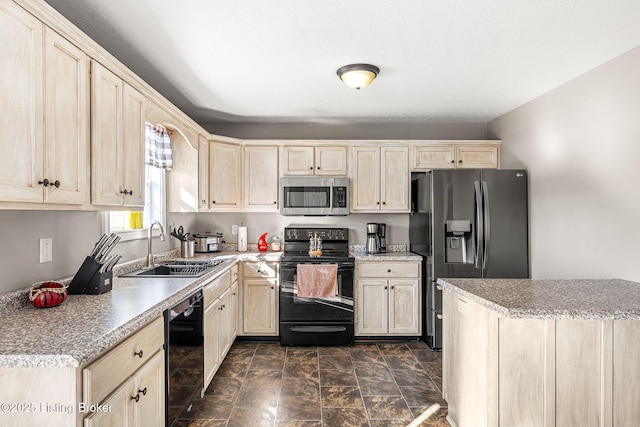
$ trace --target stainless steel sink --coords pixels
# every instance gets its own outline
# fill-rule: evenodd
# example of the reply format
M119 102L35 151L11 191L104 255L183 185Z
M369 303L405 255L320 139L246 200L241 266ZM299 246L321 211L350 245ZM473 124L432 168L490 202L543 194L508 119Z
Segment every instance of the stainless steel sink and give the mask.
M168 261L150 269L144 269L122 275L119 277L144 277L149 278L170 276L179 278L186 277L199 277L205 274L215 267L225 262L227 260L213 260L209 261Z

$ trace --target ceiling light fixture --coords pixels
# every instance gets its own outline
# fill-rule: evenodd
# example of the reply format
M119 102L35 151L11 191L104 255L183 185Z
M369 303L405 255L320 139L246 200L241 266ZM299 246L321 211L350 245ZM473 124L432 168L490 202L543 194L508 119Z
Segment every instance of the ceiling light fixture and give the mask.
M337 74L342 81L349 86L357 90L367 86L372 83L381 70L376 66L368 64L351 64L340 67L337 71Z

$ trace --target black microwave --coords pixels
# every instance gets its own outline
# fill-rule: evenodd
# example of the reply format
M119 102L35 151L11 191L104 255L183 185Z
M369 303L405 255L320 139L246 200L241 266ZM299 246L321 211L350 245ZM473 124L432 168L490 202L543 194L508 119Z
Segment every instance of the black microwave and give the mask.
M343 216L349 214L349 179L344 177L280 177L280 214L287 216Z

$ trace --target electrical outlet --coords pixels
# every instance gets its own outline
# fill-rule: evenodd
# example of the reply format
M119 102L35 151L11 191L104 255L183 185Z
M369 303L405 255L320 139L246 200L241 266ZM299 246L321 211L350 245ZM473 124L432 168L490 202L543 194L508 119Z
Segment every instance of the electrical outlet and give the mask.
M40 238L40 263L51 262L52 260L52 238Z
M238 233L238 225L232 225L232 235L237 235Z

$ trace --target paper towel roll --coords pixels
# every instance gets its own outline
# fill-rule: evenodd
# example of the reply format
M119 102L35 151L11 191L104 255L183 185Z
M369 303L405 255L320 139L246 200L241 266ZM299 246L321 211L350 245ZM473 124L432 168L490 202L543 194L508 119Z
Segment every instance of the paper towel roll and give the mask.
M238 227L238 251L247 251L247 227Z

